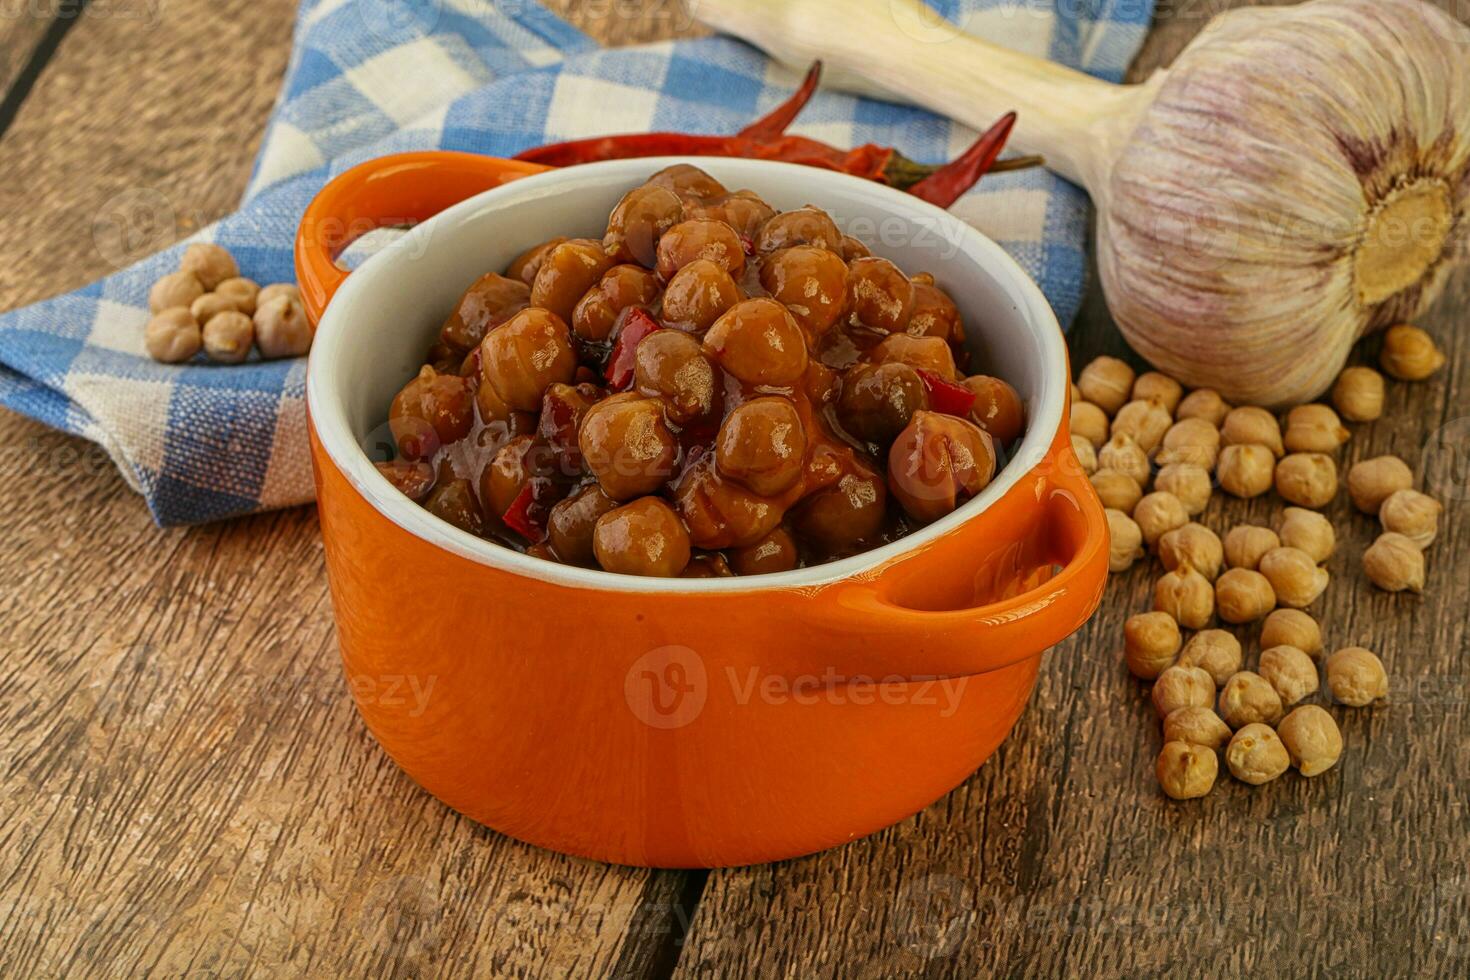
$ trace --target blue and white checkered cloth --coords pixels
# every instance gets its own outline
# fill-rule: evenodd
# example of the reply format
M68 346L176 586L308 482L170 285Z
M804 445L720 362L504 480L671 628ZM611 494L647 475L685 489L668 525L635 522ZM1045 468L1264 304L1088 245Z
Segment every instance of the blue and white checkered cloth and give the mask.
M441 148L508 156L541 143L597 134L652 130L733 132L789 94L800 78L741 43L724 37L605 50L531 0L303 0L286 80L241 210L190 239L219 242L236 254L243 274L262 283L293 280L292 243L303 207L330 177L367 158L400 151ZM305 360L171 366L151 362L143 346L148 291L154 280L177 267L185 241L82 290L0 316L0 405L103 445L161 525L187 524L307 502L313 495L304 414ZM1076 314L1084 284L1088 202L1080 190L1042 171L991 177L952 209L1002 244L1040 284L1064 324ZM1146 34L1152 0L928 0L966 29L1117 81ZM843 147L870 142L895 146L920 161L946 161L973 141L974 132L920 110L824 92L805 110L792 130Z

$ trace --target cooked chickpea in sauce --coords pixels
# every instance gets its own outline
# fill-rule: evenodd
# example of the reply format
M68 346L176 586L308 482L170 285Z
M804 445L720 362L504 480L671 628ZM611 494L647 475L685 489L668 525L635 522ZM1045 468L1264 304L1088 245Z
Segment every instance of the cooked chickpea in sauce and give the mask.
M960 310L932 275L907 273L847 235L816 205L779 213L751 190L729 190L697 167L678 164L629 191L611 212L603 238L553 238L471 283L444 323L419 372L393 399L388 420L399 454L377 467L401 493L463 530L546 560L633 575L694 578L775 573L862 553L944 517L988 486L1025 427L1022 398L1005 380L971 370Z

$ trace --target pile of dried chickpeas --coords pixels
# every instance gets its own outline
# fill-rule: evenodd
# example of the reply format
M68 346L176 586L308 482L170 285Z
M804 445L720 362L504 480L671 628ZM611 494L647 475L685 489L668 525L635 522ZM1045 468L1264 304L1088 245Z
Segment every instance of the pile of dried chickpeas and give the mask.
M149 307L152 315L144 331L145 346L151 358L164 363L178 363L190 360L202 349L210 360L228 365L243 362L255 347L265 359L296 357L309 352L314 334L294 284L280 283L263 287L239 274L238 263L228 250L216 244L198 243L186 248L178 270L159 279L149 291Z
M1306 611L1331 584L1324 564L1336 548L1336 529L1321 512L1339 493L1337 452L1351 437L1342 420L1367 423L1383 414L1385 378L1371 367L1348 367L1332 390L1332 404L1297 405L1281 419L1262 407L1229 405L1211 388L1186 392L1177 381L1155 371L1139 375L1117 358L1100 357L1084 367L1072 389L1072 444L1106 508L1111 536L1110 570L1120 573L1151 552L1165 568L1154 589L1153 610L1130 617L1124 628L1124 661L1131 674L1153 683L1151 699L1163 726L1165 743L1154 768L1164 793L1177 800L1205 796L1217 780L1220 750L1233 777L1256 786L1281 776L1291 765L1310 778L1334 766L1342 751L1341 731L1327 709L1303 702L1319 690L1319 662L1325 657L1326 685L1336 703L1360 708L1388 695L1388 677L1377 655L1361 647L1345 647L1327 656L1318 622ZM1413 488L1413 471L1400 458L1383 456L1353 464L1345 483L1356 509L1378 517L1384 532L1362 557L1365 574L1379 589L1421 591L1425 580L1424 550L1434 540L1443 508L1437 500ZM1444 364L1444 356L1427 333L1406 323L1387 331L1379 363L1398 380L1422 381ZM1220 534L1199 522L1217 488L1237 498L1255 498L1274 490L1286 504L1273 527L1242 524ZM1263 621L1255 670L1245 670L1245 651L1235 633L1214 626L1215 618L1235 627Z

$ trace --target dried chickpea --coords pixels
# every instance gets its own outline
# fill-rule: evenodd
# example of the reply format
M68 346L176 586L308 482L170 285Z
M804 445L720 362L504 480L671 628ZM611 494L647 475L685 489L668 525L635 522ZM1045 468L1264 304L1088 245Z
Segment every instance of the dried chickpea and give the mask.
M1162 468L1156 476L1154 485L1156 490L1169 492L1179 499L1190 516L1197 516L1207 509L1213 490L1213 484L1209 472L1201 466L1189 463L1170 463Z
M1329 455L1318 453L1294 453L1287 456L1277 464L1274 477L1277 491L1282 498L1301 507L1320 508L1329 504L1336 495L1338 487L1337 465Z
M1333 453L1350 438L1350 433L1342 425L1338 414L1329 406L1322 404L1308 404L1294 407L1287 413L1284 437L1284 446L1288 452L1302 452Z
M1302 705L1292 710L1278 726L1277 733L1288 753L1291 763L1305 777L1314 777L1331 768L1341 756L1343 741L1338 725L1326 710L1316 705Z
M1231 632L1219 629L1207 629L1194 633L1177 658L1180 665L1197 667L1206 671L1217 686L1225 684L1229 678L1241 670L1243 661L1243 654L1240 642Z
M1292 646L1277 646L1262 650L1258 672L1271 684L1284 705L1288 707L1295 704L1318 689L1319 681L1316 665L1308 654Z
M1124 657L1127 668L1136 677L1146 680L1153 680L1173 665L1181 646L1181 635L1176 621L1165 612L1148 612L1131 616L1124 624Z
M1400 324L1387 329L1380 354L1380 364L1387 373L1398 380L1409 381L1420 381L1426 379L1444 365L1446 359L1429 334L1421 329L1409 324Z
M1223 561L1223 546L1217 535L1207 527L1195 522L1191 522L1167 532L1160 537L1158 543L1158 553L1166 570L1173 571L1186 562L1199 572L1203 577L1212 582L1218 577Z
M1102 408L1091 402L1084 401L1075 403L1071 406L1070 423L1070 433L1084 438L1095 447L1100 447L1108 440L1109 420Z
M194 301L190 307L190 311L201 325L206 325L213 316L226 312L240 312L239 308L231 298L217 293L206 293Z
M1156 761L1155 773L1163 792L1172 799L1183 800L1203 797L1211 791L1218 775L1218 759L1213 749L1176 740L1165 743Z
M1363 707L1387 696L1389 691L1386 672L1380 659L1369 650L1359 647L1347 647L1334 652L1326 661L1326 676L1329 692L1336 701L1352 707Z
M1209 707L1215 700L1215 683L1208 673L1198 668L1174 665L1159 674L1152 688L1151 699L1160 719L1164 719L1173 711L1187 706Z
M175 307L189 307L206 292L196 277L191 272L176 272L161 277L152 287L149 294L149 312L156 314Z
M1413 488L1413 472L1402 459L1392 455L1384 455L1356 463L1349 470L1347 478L1348 493L1357 509L1371 515L1377 515L1383 502L1396 491Z
M276 283L262 287L256 295L256 309L281 296L286 296L300 303L301 299L299 287L292 283Z
M1424 554L1413 541L1402 534L1385 531L1363 554L1362 563L1365 572L1372 583L1385 591L1398 592L1408 590L1418 594L1423 591L1426 575Z
M1175 422L1165 434L1157 459L1160 466L1176 463L1193 464L1212 471L1218 460L1221 437L1218 429L1206 419L1193 417Z
M1107 508L1105 512L1108 520L1110 536L1109 571L1116 573L1123 572L1130 568L1137 559L1146 553L1142 545L1142 533L1138 526L1129 515L1118 509Z
M249 355L253 346L255 329L251 318L240 312L232 310L215 314L202 328L203 347L207 356L217 363L233 364L243 362Z
M1121 433L1128 435L1147 453L1153 453L1159 446L1173 421L1168 411L1156 401L1144 400L1129 402L1119 409L1112 422L1111 431L1114 435Z
M1304 608L1310 605L1325 591L1330 579L1329 573L1318 565L1312 557L1299 549L1284 546L1272 550L1263 555L1257 569L1269 582L1279 605L1295 608Z
M1276 732L1264 724L1249 724L1235 732L1226 749L1226 761L1231 774L1237 779L1252 785L1262 785L1284 774L1290 763L1289 755Z
M1239 671L1226 680L1220 691L1218 699L1218 714L1232 728L1238 730L1250 724L1275 725L1283 715L1283 707L1280 696L1272 684L1259 674L1249 671Z
M1335 531L1330 521L1318 511L1296 507L1289 507L1284 510L1277 529L1282 545L1302 551L1319 564L1327 561L1335 549L1336 539Z
M1403 535L1422 550L1428 547L1437 535L1439 517L1443 510L1443 505L1432 497L1411 489L1396 490L1382 502L1378 514L1380 522L1386 531Z
M1096 450L1091 442L1079 435L1071 435L1072 447L1084 474L1090 475L1098 469L1098 462Z
M1186 562L1159 578L1154 588L1154 609L1170 614L1180 625L1190 629L1202 629L1208 625L1214 612L1215 596L1208 580Z
M1260 619L1269 613L1276 605L1276 597L1269 581L1261 572L1236 566L1224 572L1215 583L1215 600L1221 619L1233 624L1243 624Z
M1233 408L1225 418L1220 431L1223 445L1264 445L1279 459L1284 453L1282 434L1277 420L1267 409L1251 406Z
M180 271L193 274L206 291L212 291L222 282L239 276L239 270L235 260L228 250L218 245L210 243L196 243L188 247L183 254L180 265Z
M150 319L145 329L144 342L149 355L155 360L165 363L178 363L189 360L202 348L202 337L199 325L187 307L177 306L159 312Z
M1275 456L1269 447L1257 444L1236 444L1225 446L1220 453L1216 470L1216 477L1222 489L1237 497L1247 499L1262 495L1271 488L1274 474Z
M1145 543L1151 548L1155 547L1160 538L1166 533L1189 523L1189 514L1184 504L1173 494L1163 490L1150 493L1140 499L1136 505L1132 515L1142 531Z
M1100 467L1122 472L1133 478L1141 488L1146 488L1152 471L1147 454L1126 434L1118 433L1102 446L1096 458Z
M1182 386L1175 379L1156 371L1149 371L1138 376L1133 385L1131 399L1135 401L1154 401L1160 404L1172 415L1179 404L1183 394Z
M257 344L263 357L269 359L302 356L310 350L314 336L314 332L300 301L285 294L279 294L258 304L253 318Z
M1221 749L1229 740L1232 734L1230 729L1210 707L1190 705L1173 711L1164 720L1163 733L1166 742L1179 741L1213 750Z
M1348 367L1340 374L1332 390L1333 404L1342 417L1354 422L1366 422L1375 420L1382 415L1385 398L1385 385L1382 376L1371 368L1363 367Z
M1072 405L1085 400L1080 388L1073 382L1070 386L1070 401Z
M1134 380L1134 371L1128 364L1119 359L1108 356L1100 356L1084 367L1077 380L1077 386L1086 400L1098 406L1109 415L1115 414L1128 400Z
M251 316L256 311L260 286L250 279L242 277L234 277L219 283L214 290L215 294L226 298L233 302L239 311Z
M1182 399L1176 409L1176 418L1181 420L1193 418L1201 419L1218 428L1231 409L1231 405L1227 404L1215 389L1203 388L1191 392Z
M1292 646L1315 658L1322 652L1322 641L1320 627L1312 617L1298 609L1279 609L1272 612L1266 619L1260 635L1260 644L1264 650L1276 646Z
M1262 556L1272 549L1280 547L1282 543L1277 534L1268 528L1256 525L1239 525L1229 530L1224 539L1224 551L1226 562L1232 568L1256 569Z
M1089 479L1099 496L1105 508L1115 509L1131 515L1142 497L1142 491L1137 482L1126 474L1104 468L1100 468L1090 475Z

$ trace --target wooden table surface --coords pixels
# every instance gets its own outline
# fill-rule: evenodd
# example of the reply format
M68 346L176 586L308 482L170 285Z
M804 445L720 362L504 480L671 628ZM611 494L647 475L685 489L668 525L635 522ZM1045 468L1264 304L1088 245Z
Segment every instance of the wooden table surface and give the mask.
M0 412L0 522L8 546L0 581L0 975L253 975L983 976L988 975L1463 975L1470 967L1470 682L1465 665L1470 578L1456 560L1470 544L1462 514L1470 431L1470 277L1461 274L1425 324L1452 350L1450 365L1425 385L1391 385L1391 414L1355 431L1346 460L1396 451L1451 503L1424 597L1384 595L1363 583L1357 559L1375 531L1341 501L1331 512L1343 537L1321 612L1330 645L1364 644L1381 652L1393 680L1392 702L1370 710L1336 710L1348 748L1339 767L1313 782L1291 775L1259 789L1224 779L1206 800L1177 805L1160 796L1150 768L1161 739L1144 691L1119 666L1120 623L1147 606L1151 573L1138 569L1115 580L1097 619L1046 657L1032 704L1001 751L951 795L893 828L835 851L766 867L689 873L610 867L542 852L465 821L422 792L377 749L355 713L340 675L314 509L302 508L188 530L160 531L99 450ZM0 265L0 310L82 285L113 268L93 225L137 190L165 193L179 216L159 245L232 210L243 188L288 55L292 0L112 0L105 4L6 4L0 11ZM598 38L623 43L698 31L677 1L548 0ZM1169 4L1133 72L1165 64L1222 2ZM1077 359L1120 347L1096 292L1072 334ZM1245 515L1266 521L1279 504L1214 504L1207 523L1222 529Z

